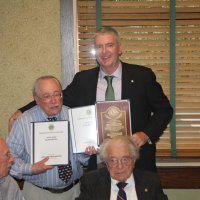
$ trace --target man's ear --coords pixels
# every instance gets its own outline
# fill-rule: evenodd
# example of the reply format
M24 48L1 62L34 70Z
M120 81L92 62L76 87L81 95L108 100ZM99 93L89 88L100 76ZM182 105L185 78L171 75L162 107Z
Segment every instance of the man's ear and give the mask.
M121 56L123 52L123 46L121 42L119 44L119 56Z
M33 96L34 99L37 105L40 103L38 102L39 100L37 96Z

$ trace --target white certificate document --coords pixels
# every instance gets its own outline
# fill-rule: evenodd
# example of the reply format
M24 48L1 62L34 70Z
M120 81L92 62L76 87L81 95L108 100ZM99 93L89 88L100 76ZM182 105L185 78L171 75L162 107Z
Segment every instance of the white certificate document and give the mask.
M71 134L73 147L73 152L75 153L79 153L84 152L86 147L91 146L95 146L93 147L97 148L97 130L96 117L95 104L90 106L77 107L75 108L69 109L69 117Z
M32 139L31 144L31 162L32 164L37 162L45 158L45 157L49 157L49 160L45 163L48 165L53 165L68 164L68 126L69 122L67 121L54 121L52 122L35 122L31 123L32 136L31 139Z

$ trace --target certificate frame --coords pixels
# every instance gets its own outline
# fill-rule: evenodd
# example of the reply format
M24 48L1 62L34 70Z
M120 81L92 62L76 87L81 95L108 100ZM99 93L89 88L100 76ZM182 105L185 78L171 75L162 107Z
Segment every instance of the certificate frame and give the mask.
M95 105L90 105L88 106L78 107L69 109L69 111L70 131L72 140L73 150L74 153L81 153L85 151L86 147L90 146L94 146L96 148L98 147L97 140L97 133L96 118L96 114Z
M49 157L49 160L45 163L48 165L64 165L69 163L69 154L68 150L69 146L68 136L69 128L69 122L67 121L54 121L48 122L44 121L46 122L31 122L31 163L33 164L37 162L38 162L46 157Z

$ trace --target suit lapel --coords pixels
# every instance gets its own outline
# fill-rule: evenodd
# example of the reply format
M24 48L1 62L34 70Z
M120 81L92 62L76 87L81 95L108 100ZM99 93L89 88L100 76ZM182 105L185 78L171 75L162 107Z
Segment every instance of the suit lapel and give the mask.
M101 171L102 169L102 174L101 172L98 184L96 191L97 191L98 197L97 199L100 200L104 199L105 200L110 200L110 195L111 185L111 181L109 173L107 169L108 168L102 168Z
M133 89L134 85L134 76L133 69L134 71L134 66L130 67L129 68L128 64L122 62L122 99L129 99L131 94L130 95L130 91L132 92L134 88ZM132 68L131 69L131 70L128 69Z
M97 68L93 68L92 70L88 70L88 74L87 77L85 77L87 80L85 82L86 85L84 87L88 89L85 92L88 94L86 95L85 96L86 100L86 104L89 105L95 104L96 100L97 85L99 73L99 67L95 67Z
M135 169L133 173L135 182L136 191L138 199L139 200L146 200L146 199L150 200L151 198L149 194L149 186L145 184L144 185L143 179L144 181L143 174L141 172Z

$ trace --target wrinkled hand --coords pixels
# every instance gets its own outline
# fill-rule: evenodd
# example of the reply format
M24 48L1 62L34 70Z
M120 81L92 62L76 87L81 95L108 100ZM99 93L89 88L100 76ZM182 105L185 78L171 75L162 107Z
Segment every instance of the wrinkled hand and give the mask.
M148 141L149 137L143 132L138 132L134 133L131 137L131 140L139 147L140 147L146 143Z
M85 153L85 154L92 155L92 154L96 154L98 152L97 148L96 150L94 146L88 146L87 148L86 146Z
M8 124L8 131L10 132L13 124L14 122L22 113L20 110L17 110L15 113L10 116Z
M44 172L48 170L53 168L55 166L49 165L44 164L50 159L47 157L42 160L32 165L32 174L39 174Z

